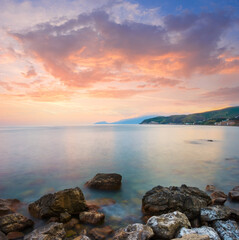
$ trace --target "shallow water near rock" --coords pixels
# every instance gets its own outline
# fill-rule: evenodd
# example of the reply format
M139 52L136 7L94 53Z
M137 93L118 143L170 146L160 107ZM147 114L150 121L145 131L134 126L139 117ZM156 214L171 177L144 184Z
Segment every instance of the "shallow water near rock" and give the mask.
M179 186L184 183L190 186L194 186L204 190L207 184L212 184L227 194L231 189L239 183L239 164L237 160L239 156L239 127L191 126L151 125L88 125L90 126L66 127L30 127L0 128L0 137L1 141L0 150L0 198L17 198L27 204L38 199L44 194L78 186L83 190L86 199L107 198L112 198L117 201L115 205L105 206L101 209L106 215L106 224L112 224L116 227L125 226L130 223L141 222L141 200L145 192L158 185L167 186L174 185ZM99 173L114 173L120 173L123 177L121 190L110 192L93 190L84 187L84 183ZM239 204L227 201L225 205L239 209ZM26 204L22 211L26 214Z

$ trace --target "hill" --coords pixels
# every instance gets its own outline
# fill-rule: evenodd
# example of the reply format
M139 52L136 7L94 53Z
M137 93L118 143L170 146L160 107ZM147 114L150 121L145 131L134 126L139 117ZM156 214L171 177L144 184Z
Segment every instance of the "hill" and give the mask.
M210 111L185 115L160 116L152 118L146 119L140 123L143 124L186 124L207 125L239 125L239 106L235 107L233 107L225 108L220 110Z

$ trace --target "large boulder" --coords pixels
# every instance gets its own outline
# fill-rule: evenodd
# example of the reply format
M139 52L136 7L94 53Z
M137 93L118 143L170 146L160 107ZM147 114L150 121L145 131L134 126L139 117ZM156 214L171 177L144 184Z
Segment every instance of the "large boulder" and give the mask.
M188 229L184 227L180 229L177 235L178 238L181 238L186 235L191 234L206 235L208 236L210 240L220 240L220 238L216 231L213 228L205 226L201 226L203 227L197 228Z
M186 234L188 235L185 235L181 238L176 238L171 240L178 240L176 239L181 240L210 240L208 236L206 235L191 234Z
M21 204L21 202L19 200L15 199L0 199L0 216L1 216L11 213L15 212L19 207Z
M216 220L218 221L213 222L213 227L217 232L221 238L223 240L238 240L239 238L239 227L236 221L230 220L225 221L221 220Z
M34 222L26 217L19 213L11 213L13 214L8 214L1 217L0 218L0 230L5 233L20 231L25 229L34 225Z
M65 236L66 234L62 223L56 223L52 222L42 227L36 229L24 237L24 240L62 240Z
M29 206L29 211L34 217L41 218L49 218L55 216L59 217L61 213L66 212L70 214L78 214L83 211L87 210L87 208L84 196L80 188L76 187L76 188L67 189L57 192L53 194L49 194L45 195L38 200L33 203L32 202Z
M151 227L138 223L134 223L136 224L131 224L124 228L122 228L118 230L113 238L115 240L133 240L131 239L138 240L147 240L151 238L154 234L154 233Z
M163 239L171 239L176 236L175 235L178 230L183 227L187 227L185 228L191 227L191 225L188 219L185 214L181 213L182 212L175 211L175 212L159 215L161 216L154 216L149 219L147 223L147 225L151 227L153 230L156 236Z
M201 209L201 221L204 222L210 222L216 220L228 219L230 217L231 213L231 212L230 208L223 206L218 205L216 206L211 206L204 208Z
M116 190L120 189L121 185L122 177L120 174L112 173L107 174L103 173L98 173L94 178L85 183L85 186L96 189L101 190Z
M180 186L182 187L171 187L167 188L167 187L158 186L147 192L144 196L142 200L142 210L145 215L151 216L160 215L166 213L175 211L179 211L186 214L189 219L193 219L200 215L201 208L208 206L211 202L211 198L204 192L195 187L189 187L185 185Z
M79 214L79 218L81 222L91 224L98 224L103 222L105 218L105 215L102 213L95 211L84 211Z

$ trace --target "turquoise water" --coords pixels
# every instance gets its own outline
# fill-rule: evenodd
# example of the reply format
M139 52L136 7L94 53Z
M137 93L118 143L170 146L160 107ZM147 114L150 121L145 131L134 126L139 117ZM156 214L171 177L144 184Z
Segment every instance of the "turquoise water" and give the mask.
M0 198L18 198L27 204L47 193L78 186L83 190L86 199L92 199L104 197L116 199L117 204L102 209L106 215L106 223L115 221L117 225L141 221L141 199L145 192L158 185L166 186L186 184L204 189L207 184L213 184L219 189L227 193L234 186L239 185L239 127L191 126L153 125L93 125L91 126L67 127L54 127L0 128ZM122 189L118 192L110 193L102 192L86 189L83 184L99 172L109 173L113 172L120 173L123 177ZM228 205L239 209L239 205L228 201ZM124 220L119 223L120 218Z

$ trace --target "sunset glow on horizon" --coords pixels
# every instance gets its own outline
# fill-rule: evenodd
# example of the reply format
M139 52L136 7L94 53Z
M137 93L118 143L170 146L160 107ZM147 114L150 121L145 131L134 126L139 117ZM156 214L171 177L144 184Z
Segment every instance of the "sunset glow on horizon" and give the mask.
M239 105L239 3L235 1L193 1L174 0L170 1L124 0L62 0L56 1L36 0L0 0L1 7L0 22L0 125L71 125L93 123L99 121L113 122L121 119L147 115L166 115L199 112Z

